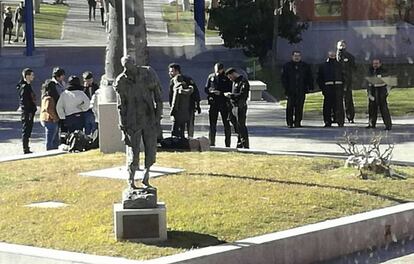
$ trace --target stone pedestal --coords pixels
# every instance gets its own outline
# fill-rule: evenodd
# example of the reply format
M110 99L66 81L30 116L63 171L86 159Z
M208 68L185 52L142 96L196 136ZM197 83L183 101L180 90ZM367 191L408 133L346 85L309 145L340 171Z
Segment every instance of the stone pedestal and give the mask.
M128 240L138 242L150 242L163 241L167 240L166 212L166 208L164 203L159 202L156 208L142 209L124 209L122 203L114 204L114 228L116 240Z
M262 99L262 92L266 90L266 84L260 81L249 81L250 87L249 96L249 100L252 101L261 101Z
M116 102L112 103L99 103L98 107L99 117L99 147L101 152L106 153L125 152L125 144L121 141L122 134L118 126L118 117L117 106Z

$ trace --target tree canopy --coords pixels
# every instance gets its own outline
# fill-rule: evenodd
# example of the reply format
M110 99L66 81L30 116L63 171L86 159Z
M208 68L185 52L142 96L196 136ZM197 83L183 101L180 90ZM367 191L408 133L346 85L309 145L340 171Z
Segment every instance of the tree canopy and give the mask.
M301 33L307 29L307 24L299 21L299 17L295 14L292 0L283 0L279 8L274 6L274 0L221 0L218 6L210 11L211 18L218 29L226 47L233 48L242 47L247 56L256 56L263 60L267 53L272 47L274 20L274 11L276 8L279 21L278 30L278 35L283 38L287 39L291 43L297 43L302 40Z

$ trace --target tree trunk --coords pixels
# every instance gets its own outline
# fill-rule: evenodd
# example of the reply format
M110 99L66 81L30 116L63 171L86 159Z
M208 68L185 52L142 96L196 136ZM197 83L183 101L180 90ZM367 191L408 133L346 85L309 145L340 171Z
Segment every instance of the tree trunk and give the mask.
M132 56L133 56L135 60L137 65L148 65L149 61L148 60L147 37L146 32L146 26L144 12L144 5L143 0L129 0L134 6L130 6L130 10L133 10L133 15L135 18L135 25L127 25L127 53Z
M273 11L274 9L273 20L274 25L273 28L273 34L272 49L271 56L272 54L271 63L272 71L275 72L276 72L277 62L277 47L278 43L279 23L279 11L280 4L279 0L273 0Z
M102 102L116 102L116 97L112 85L117 75L122 72L122 67L120 61L123 54L122 51L123 46L122 35L122 1L114 0L108 0L109 4L108 31L108 42L106 50L105 63L105 74L102 78L101 88L103 88L102 93Z

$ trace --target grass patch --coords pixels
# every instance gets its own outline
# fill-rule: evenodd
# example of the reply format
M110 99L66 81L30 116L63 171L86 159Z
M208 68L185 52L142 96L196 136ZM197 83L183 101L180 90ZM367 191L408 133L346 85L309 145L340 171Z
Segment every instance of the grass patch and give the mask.
M414 116L414 105L411 98L414 97L414 88L393 88L388 97L388 104L390 112L392 117ZM313 118L322 118L323 100L323 96L321 92L316 93L308 94L306 98L304 110L304 118L312 119ZM368 103L367 94L366 90L354 90L353 93L354 103L356 115L357 118L366 118L368 114ZM286 106L286 100L282 100L280 103L284 106Z
M176 34L185 36L189 36L194 35L194 27L195 23L194 18L194 13L190 11L183 11L181 6L178 6L178 13L177 11L177 7L175 4L169 5L171 4L164 4L162 7L162 15L164 20L167 24L168 34ZM206 36L218 36L218 31L206 29ZM177 18L177 13L178 15L178 21Z
M54 39L59 39L61 38L63 23L67 15L69 7L66 5L55 5L42 3L40 6L40 13L35 15L35 38Z
M186 173L154 179L150 182L158 187L159 200L166 202L169 241L155 245L127 242L114 241L112 204L121 201L121 192L126 186L125 181L84 177L77 176L79 172L122 165L125 157L121 154L104 155L96 151L37 159L0 163L0 240L6 242L102 255L121 256L133 259L148 259L177 253L192 248L216 244L225 241L229 242L248 237L281 230L392 205L413 199L414 192L414 168L396 168L408 176L408 180L400 181L382 178L366 181L358 179L356 170L342 168L343 162L338 160L212 152L198 153L159 153L157 163L162 166L172 166L186 169ZM28 208L23 205L43 201L61 201L71 205L65 208L55 209ZM223 162L239 165L223 166Z

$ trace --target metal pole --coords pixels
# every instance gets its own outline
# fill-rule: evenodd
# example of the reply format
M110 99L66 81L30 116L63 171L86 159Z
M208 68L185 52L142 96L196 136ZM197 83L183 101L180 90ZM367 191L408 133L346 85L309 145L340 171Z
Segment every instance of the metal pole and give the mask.
M26 31L25 29L26 47L26 56L31 56L33 55L34 45L34 28L33 5L33 1L31 0L25 0L25 9L24 7L25 13L25 23Z
M2 2L0 0L0 19L1 17L0 24L0 55L1 57L2 48L4 47L3 42L4 44L3 33L3 22L4 24L2 17L3 19L4 13L3 15L4 11L4 7Z
M205 0L194 0L194 10L195 30L195 46L197 47L204 48L205 46Z
M127 21L126 6L125 0L122 0L122 20L123 38L123 56L127 56L128 51L127 48Z

